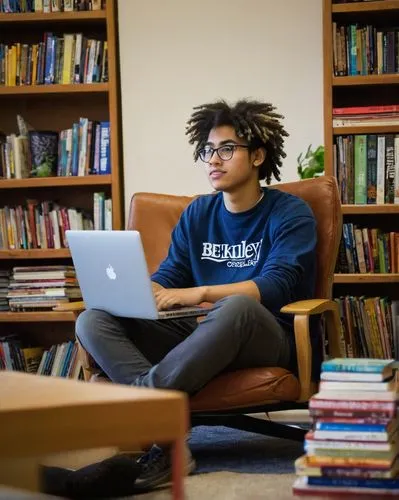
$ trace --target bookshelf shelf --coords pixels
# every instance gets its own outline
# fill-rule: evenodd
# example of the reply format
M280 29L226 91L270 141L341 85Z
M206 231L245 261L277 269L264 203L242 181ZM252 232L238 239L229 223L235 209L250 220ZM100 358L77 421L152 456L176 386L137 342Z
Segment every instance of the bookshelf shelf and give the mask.
M347 283L399 283L399 274L385 274L383 273L379 274L334 274L334 283L338 284Z
M345 215L366 214L364 215L371 214L399 214L399 205L391 204L386 204L382 205L342 205L342 213Z
M70 251L66 247L61 249L41 249L19 250L0 250L0 260L12 260L16 259L18 260L27 259L55 259L70 258Z
M335 87L349 86L370 85L399 85L399 73L397 74L384 74L370 75L348 76L344 76L332 77L332 86Z
M0 190L5 189L14 189L42 187L52 187L56 188L58 187L97 186L110 185L112 181L111 175L94 175L90 176L57 177L28 178L22 179L0 179Z
M118 0L104 0L99 3L106 6L103 10L45 13L0 13L1 42L11 48L10 61L3 80L10 83L55 81L64 82L100 80L100 83L49 84L8 86L0 85L1 176L0 181L0 208L10 207L1 213L0 260L1 281L0 289L7 289L7 278L15 267L72 266L73 262L69 248L29 249L9 249L8 246L19 246L19 241L40 239L52 246L63 244L65 227L88 227L88 218L97 229L108 228L119 230L124 228L124 201L118 39ZM76 313L72 310L35 310L27 307L26 312L0 311L0 338L13 332L24 344L46 348L55 347L59 353L60 343L74 339ZM32 175L33 166L39 162L45 167L49 160L40 153L47 153L46 132L51 139L51 155L57 155L57 170L64 172L77 172L108 171L107 175L11 178L15 175ZM4 138L19 155L5 156ZM24 123L36 133L24 140ZM67 302L71 308L80 311L83 303ZM34 306L36 297L22 298ZM30 66L25 66L25 49L31 62Z
M37 322L74 322L76 318L73 312L59 312L49 311L41 312L35 311L37 312L0 312L0 323L22 323L28 322L32 323Z
M399 11L399 0L385 0L383 1L374 1L343 4L338 4L332 5L332 13L362 13L380 11Z
M109 83L96 83L94 84L70 84L34 85L8 86L0 86L0 96L9 96L47 94L63 94L86 93L106 93L109 89Z
M337 270L343 271L334 275L333 297L339 302L344 341L342 356L379 358L383 351L385 356L397 357L393 328L399 296L399 263L396 258L397 244L399 204L395 203L395 188L394 165L397 148L396 139L399 135L399 123L393 119L382 125L371 119L361 125L354 121L350 127L334 127L334 108L362 107L365 115L369 106L396 105L399 86L399 73L393 73L395 67L386 64L388 53L396 43L395 39L381 45L380 34L388 32L399 13L399 0L359 1L344 0L337 5L331 0L323 0L323 94L325 162L325 174L336 176L341 200L349 201L353 204L342 204L343 225L343 236L337 260ZM335 75L355 73L361 68L376 72L381 70L381 64L392 73L345 76ZM360 338L353 334L351 324L357 324L367 338ZM372 269L396 271L392 273L359 273L360 268L364 271ZM367 44L362 37L362 28L369 25ZM387 339L384 330L389 330ZM375 202L367 205L367 200ZM375 203L378 196L379 205Z
M30 23L35 23L82 22L86 23L104 21L106 20L106 10L99 10L97 11L89 11L67 12L45 13L4 13L0 14L0 24L19 23L29 24Z
M399 133L399 124L397 125L376 126L371 124L370 126L365 126L337 127L333 128L333 135L344 135L365 134L380 134Z

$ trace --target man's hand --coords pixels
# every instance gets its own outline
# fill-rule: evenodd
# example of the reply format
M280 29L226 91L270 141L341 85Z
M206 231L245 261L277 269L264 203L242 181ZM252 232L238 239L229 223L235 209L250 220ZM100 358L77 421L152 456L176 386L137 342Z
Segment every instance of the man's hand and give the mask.
M155 291L156 302L158 310L163 310L171 308L175 306L194 306L199 304L204 301L205 291L205 287L192 287L194 288L174 289L169 289L163 288Z
M152 282L152 287L154 295L155 295L157 291L164 289L164 287L156 282L152 281L151 284Z

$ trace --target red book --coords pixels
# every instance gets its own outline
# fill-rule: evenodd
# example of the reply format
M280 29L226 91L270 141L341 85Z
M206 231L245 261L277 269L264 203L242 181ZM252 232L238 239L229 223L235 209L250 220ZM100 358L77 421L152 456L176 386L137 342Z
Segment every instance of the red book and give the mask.
M399 105L382 105L380 106L365 106L351 107L333 108L333 115L348 115L369 114L394 113L399 113Z

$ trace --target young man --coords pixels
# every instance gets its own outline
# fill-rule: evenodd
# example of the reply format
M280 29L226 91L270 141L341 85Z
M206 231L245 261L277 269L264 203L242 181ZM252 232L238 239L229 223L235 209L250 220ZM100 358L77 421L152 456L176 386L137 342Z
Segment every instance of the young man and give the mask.
M287 135L273 106L264 102L242 100L230 107L224 100L196 107L187 124L189 142L195 145L194 160L201 159L211 186L218 193L201 196L187 207L174 230L168 255L152 278L158 309L163 310L178 304L188 306L206 302L214 302L214 308L199 324L195 318L154 321L113 317L100 310L88 310L79 316L76 328L77 337L110 379L117 383L182 390L192 396L222 371L253 367L278 366L295 370L296 364L292 317L280 313L280 308L288 303L313 297L315 278L316 223L309 206L299 198L275 189L261 188L260 181L280 180L284 140ZM170 465L169 457L158 448L154 447L141 461L144 465L142 483L146 487L158 484L167 478Z

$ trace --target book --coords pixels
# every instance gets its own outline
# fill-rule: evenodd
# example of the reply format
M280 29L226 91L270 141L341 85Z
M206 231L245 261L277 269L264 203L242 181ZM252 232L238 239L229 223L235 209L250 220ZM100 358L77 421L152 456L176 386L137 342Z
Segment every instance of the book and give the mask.
M399 398L399 393L395 391L363 391L353 392L341 390L326 390L316 393L318 394L313 395L311 399L337 401L343 400L352 401L397 401Z
M340 496L344 498L352 495L357 496L365 494L365 489L360 487L335 486L317 485L309 485L308 482L307 477L300 477L295 480L293 487L293 493L296 495L315 495L319 496L324 494L329 496L334 495ZM377 499L393 498L399 494L399 489L367 488L367 495L375 495Z
M395 478L399 473L399 459L397 458L391 468L386 469L380 468L343 467L335 466L318 466L309 464L306 455L303 455L295 460L295 470L297 475L304 476L350 477L361 478L361 477L368 478L366 477L375 478Z
M399 362L392 359L382 359L360 358L334 358L334 359L323 361L321 368L323 371L346 372L373 373L383 373L387 370L392 370L392 368L397 368Z
M308 477L308 485L335 486L342 486L351 488L352 487L370 488L387 489L391 489L396 490L399 494L399 479L397 478L384 479L380 478L348 478L344 477L340 478L322 477Z
M321 381L319 385L319 390L322 391L329 390L336 391L334 390L343 391L395 391L397 384L395 379L392 379L386 382L361 382L339 381Z
M381 382L386 380L392 377L393 373L393 369L388 367L381 373L376 373L354 372L327 371L321 373L320 380L325 381L362 382L362 383L369 382Z

